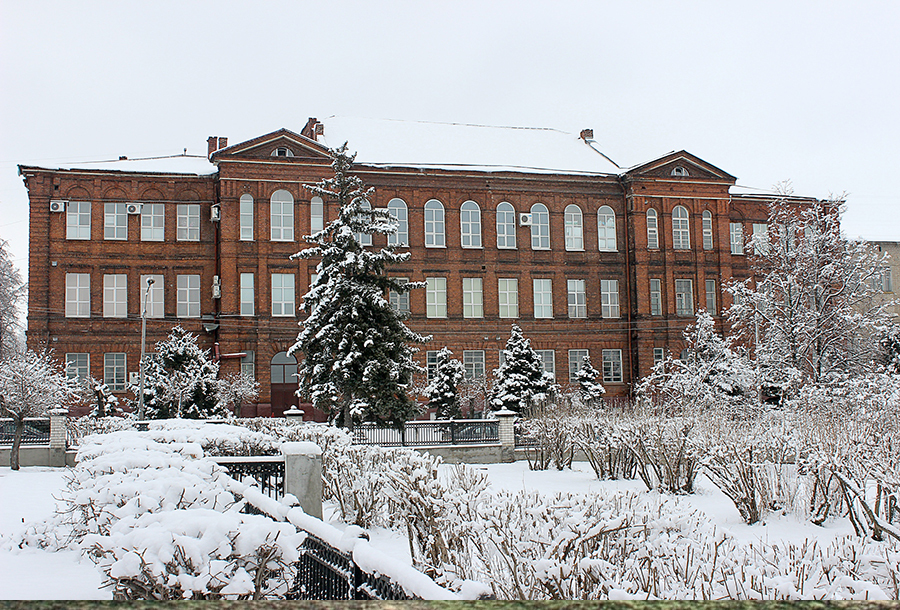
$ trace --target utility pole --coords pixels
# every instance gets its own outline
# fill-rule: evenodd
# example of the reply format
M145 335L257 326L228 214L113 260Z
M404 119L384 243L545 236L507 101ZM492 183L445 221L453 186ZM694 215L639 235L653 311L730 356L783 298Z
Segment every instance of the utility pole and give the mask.
M142 306L141 317L142 322L141 339L140 377L139 384L139 396L137 418L139 422L145 418L144 408L145 370L146 332L146 322L147 304L149 297L151 288L154 283L153 277L147 279L147 284Z

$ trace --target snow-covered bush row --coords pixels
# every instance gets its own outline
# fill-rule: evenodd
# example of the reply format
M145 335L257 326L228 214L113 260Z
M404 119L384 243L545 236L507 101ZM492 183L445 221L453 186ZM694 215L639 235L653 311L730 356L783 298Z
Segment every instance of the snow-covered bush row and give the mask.
M76 418L71 417L67 418L67 427L69 447L76 448L80 446L84 438L93 434L104 434L124 430L131 430L135 429L135 422L134 418L130 416L120 417L115 416L97 417L89 415Z

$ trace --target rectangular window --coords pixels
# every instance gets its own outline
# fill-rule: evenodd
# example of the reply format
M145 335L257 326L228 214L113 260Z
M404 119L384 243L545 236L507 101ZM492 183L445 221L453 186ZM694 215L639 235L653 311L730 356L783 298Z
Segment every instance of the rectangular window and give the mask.
M251 316L255 315L255 298L254 273L240 273L240 316Z
M585 357L589 356L589 350L576 349L574 350L569 350L568 353L569 360L568 364L569 368L569 382L573 383L577 381L575 376L581 369L583 365L583 361Z
M272 309L271 315L274 317L293 317L295 314L295 297L294 274L285 274L273 273L271 276L271 287Z
M426 299L427 309L426 314L428 318L447 318L446 283L446 278L440 277L433 277L431 278L426 278Z
M483 318L483 283L482 278L463 278L463 318Z
M675 279L676 315L683 316L694 315L692 280L688 279Z
M662 302L661 279L650 279L650 294L649 292L650 300L650 316L662 316Z
M620 317L618 285L618 280L601 280L601 293L602 317L607 318L616 318Z
M555 365L555 350L536 350L536 351L542 362L543 370L553 375L554 381L556 376Z
M176 237L178 241L199 241L200 237L200 204L177 204L177 233Z
M477 379L485 376L485 354L483 350L463 350L463 362L465 370L465 378L469 380Z
M240 197L239 207L240 241L253 241L254 237L254 198L249 194L245 194Z
M165 207L163 203L143 203L141 209L141 241L164 241Z
M72 318L86 318L90 317L90 274L78 273L66 273L66 294L65 317Z
M743 255L744 253L743 227L741 223L730 223L730 234L731 254L736 255Z
M90 358L88 353L66 353L66 376L71 379L76 379L82 382L86 380L89 375L89 362Z
M763 255L768 254L769 250L769 246L768 227L767 223L753 223L753 237L756 250L754 251L758 254Z
M409 292L401 293L391 290L389 293L389 297L390 303L395 310L402 313L406 313L410 311ZM396 278L402 282L407 282L409 278Z
M892 270L890 267L880 269L877 278L879 284L878 288L883 292L888 293L893 293Z
M656 366L665 359L665 352L664 348L653 348L653 363L654 367Z
M149 318L164 318L164 283L162 275L140 275L141 298L140 305L141 309L146 305L146 316ZM148 292L148 280L153 279L153 283L149 287L149 295Z
M241 358L240 371L241 375L255 380L255 352L250 350L243 350L246 355Z
M534 318L553 318L552 295L552 279L533 279L534 303Z
M717 297L716 280L705 280L706 292L706 309L709 314L714 315L718 315L717 304Z
M518 280L515 278L502 278L498 280L498 300L499 310L498 314L500 318L518 318Z
M127 274L112 274L110 275L104 275L104 302L103 317L127 317Z
M426 376L428 381L432 380L436 374L437 368L438 357L439 351L430 351L430 350L426 352Z
M104 381L112 391L124 391L126 388L126 353L104 353Z
M70 240L89 240L91 227L91 203L86 201L70 201L67 205L67 234L66 238Z
M105 203L104 240L127 240L127 212L125 203Z
M568 314L569 318L586 318L586 305L585 280L571 280L567 280L568 304Z
M200 275L177 275L177 317L182 318L200 318Z
M622 350L618 349L604 349L602 352L602 377L604 383L620 383L623 381L622 370Z

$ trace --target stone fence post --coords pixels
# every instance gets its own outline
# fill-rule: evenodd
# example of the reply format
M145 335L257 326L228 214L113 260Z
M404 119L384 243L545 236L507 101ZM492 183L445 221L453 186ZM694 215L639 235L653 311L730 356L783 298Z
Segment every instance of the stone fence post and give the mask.
M285 468L284 493L296 496L303 511L308 514L322 519L322 511L323 483L322 476L322 449L313 442L286 442L280 446L285 459Z
M494 415L498 418L499 440L501 447L501 462L507 463L516 461L515 452L515 431L514 424L518 415L516 412L506 409L494 412Z
M50 426L50 439L49 466L54 467L66 467L67 433L67 425L68 409L60 408L49 410Z

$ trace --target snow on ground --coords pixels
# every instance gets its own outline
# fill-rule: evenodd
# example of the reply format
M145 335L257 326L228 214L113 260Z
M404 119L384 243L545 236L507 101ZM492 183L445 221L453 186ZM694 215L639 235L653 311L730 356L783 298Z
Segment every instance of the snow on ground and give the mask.
M50 552L32 549L22 550L4 548L0 540L0 571L4 585L0 589L0 599L111 599L111 593L99 588L103 579L90 560L81 557L77 551ZM790 515L769 517L764 524L749 526L744 524L733 504L703 476L696 481L696 494L682 497L681 501L706 514L719 526L741 541L765 540L771 542L782 540L796 543L810 537L825 543L840 535L852 534L852 528L846 519L831 521L824 527L815 526ZM16 473L7 468L0 469L0 539L23 527L23 521L35 521L53 515L56 503L53 497L65 486L65 469L41 468L24 468ZM598 481L586 463L575 463L572 470L530 471L526 460L508 464L472 465L488 474L493 488L509 490L537 490L546 494L561 492L586 493L613 493L617 491L645 491L643 484L639 480ZM390 555L409 562L408 543L402 534L374 527L370 532L372 546ZM338 527L345 527L333 521L334 507L325 506L325 518ZM453 466L442 466L445 472Z

